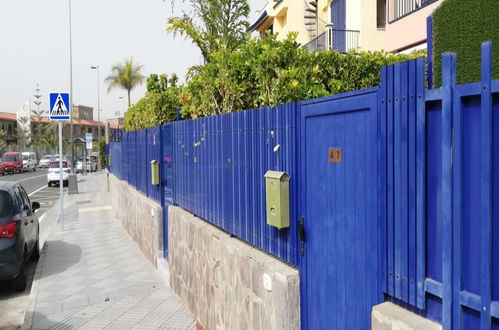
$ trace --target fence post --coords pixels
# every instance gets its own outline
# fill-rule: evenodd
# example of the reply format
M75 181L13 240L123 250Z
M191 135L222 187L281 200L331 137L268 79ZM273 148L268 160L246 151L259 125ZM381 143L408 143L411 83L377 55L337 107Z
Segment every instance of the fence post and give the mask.
M481 58L481 203L480 207L481 231L481 309L481 330L490 329L491 325L491 283L492 271L491 267L492 263L491 243L492 223L492 186L491 182L492 176L492 129L493 125L491 84L492 78L492 46L490 42L482 43L481 50L482 51Z
M452 156L452 111L453 89L456 84L456 53L445 53L442 57L442 158L442 219L443 223L442 234L443 238L442 247L442 284L443 288L442 297L442 320L443 330L452 329L452 227Z

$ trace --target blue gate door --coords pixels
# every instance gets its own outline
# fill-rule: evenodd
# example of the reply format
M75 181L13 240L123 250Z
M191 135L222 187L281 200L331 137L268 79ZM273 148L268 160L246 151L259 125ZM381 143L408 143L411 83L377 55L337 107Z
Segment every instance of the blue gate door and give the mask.
M333 49L343 53L347 51L346 44L346 0L336 0L331 3L331 21L333 24Z
M301 266L302 282L302 316L304 329L369 329L371 307L379 302L381 297L378 288L377 271L378 267L377 242L377 88L308 102L302 104L302 184L304 224L306 240Z

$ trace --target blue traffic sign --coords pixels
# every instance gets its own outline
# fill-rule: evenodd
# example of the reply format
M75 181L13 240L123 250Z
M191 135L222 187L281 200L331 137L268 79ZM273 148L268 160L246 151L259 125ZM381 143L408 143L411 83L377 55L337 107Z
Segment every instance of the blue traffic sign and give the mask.
M69 105L70 104L69 97L69 93L49 93L50 103L50 120L69 120L71 116L71 109Z
M92 133L85 133L85 137L86 143L91 143L93 142L93 138Z

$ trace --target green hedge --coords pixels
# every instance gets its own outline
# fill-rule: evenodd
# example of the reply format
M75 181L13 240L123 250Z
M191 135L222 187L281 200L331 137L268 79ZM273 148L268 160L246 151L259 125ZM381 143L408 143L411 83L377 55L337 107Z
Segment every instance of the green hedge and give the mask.
M296 34L290 34L285 40L277 40L276 35L269 35L263 39L248 39L237 51L223 50L212 53L210 62L193 70L191 78L182 92L181 97L183 118L194 118L215 115L256 108L274 106L285 103L310 99L376 86L380 84L380 70L382 66L426 55L425 51L409 55L393 55L382 52L368 52L341 54L335 51L311 52L296 42Z
M443 53L451 51L457 53L457 83L466 83L480 81L480 63L481 53L480 49L482 41L493 41L493 79L499 78L499 0L445 0L435 11L432 17L433 22L434 72L434 87L441 87L441 57Z
M277 40L277 35L268 35L265 39L249 38L235 51L223 48L210 54L210 62L204 65L191 68L186 85L158 90L156 86L157 77L152 77L149 82L149 93L128 110L125 116L125 130L132 131L163 124L176 119L176 109L182 108L181 113L183 118L195 118L215 115L263 107L271 107L290 102L306 100L380 85L380 68L384 66L426 55L425 51L406 55L394 55L382 52L368 52L341 54L335 51L311 52L296 42L296 34L290 34L285 40Z

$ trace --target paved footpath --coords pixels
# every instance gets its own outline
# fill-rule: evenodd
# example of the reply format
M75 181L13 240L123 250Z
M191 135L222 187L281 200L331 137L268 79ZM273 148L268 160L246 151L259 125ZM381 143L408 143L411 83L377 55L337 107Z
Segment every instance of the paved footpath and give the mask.
M85 176L79 184L79 194L66 196L65 200L64 223L59 223L48 240L36 271L33 293L36 297L27 313L25 327L36 329L195 329L196 323L178 298L167 286L154 267L150 264L113 214L107 195L105 172Z

